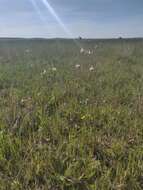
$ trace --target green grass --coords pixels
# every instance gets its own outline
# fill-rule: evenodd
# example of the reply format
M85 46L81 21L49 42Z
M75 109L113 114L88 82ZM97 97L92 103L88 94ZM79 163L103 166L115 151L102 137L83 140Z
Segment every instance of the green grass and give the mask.
M71 40L55 40L0 40L0 190L110 190L143 190L143 50L143 39L125 40L81 40L80 42L85 49L93 49L97 43L98 47L93 55L81 55L79 50ZM92 64L96 70L89 72L89 68ZM75 64L81 64L80 70L75 68ZM57 72L52 71L52 67L57 67ZM46 69L46 74L42 75L40 74ZM30 52L26 53L27 48Z

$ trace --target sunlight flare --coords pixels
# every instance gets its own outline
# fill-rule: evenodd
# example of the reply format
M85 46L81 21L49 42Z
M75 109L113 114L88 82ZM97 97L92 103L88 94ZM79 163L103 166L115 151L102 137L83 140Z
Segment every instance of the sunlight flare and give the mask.
M82 48L81 47L80 43L76 40L73 38L75 38L71 31L68 29L62 20L56 12L55 10L47 0L41 0L41 1L45 7L50 13L59 25L67 35L69 38L73 39L74 42L78 48ZM45 16L43 15L39 7L38 6L38 5L35 0L30 0L33 6L37 13L40 17L41 20L45 22L46 20Z

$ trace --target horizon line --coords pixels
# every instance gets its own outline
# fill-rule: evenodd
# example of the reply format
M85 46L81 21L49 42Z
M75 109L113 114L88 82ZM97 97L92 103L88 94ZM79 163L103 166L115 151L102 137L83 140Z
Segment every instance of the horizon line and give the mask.
M103 38L105 37L101 38L97 38L83 37L81 36L73 38L63 37L50 37L52 38L48 37L50 38L46 37L33 37L35 36L31 37L17 37L19 36L15 37L7 37L9 36L1 37L0 35L0 39L26 39L24 40L36 39L51 40L57 39L72 40L74 39L79 40L106 40L110 39L108 40L113 39L143 39L143 37L138 36L130 37L121 37L123 36L116 37L110 38L112 37L108 38L109 37L105 38L107 37Z

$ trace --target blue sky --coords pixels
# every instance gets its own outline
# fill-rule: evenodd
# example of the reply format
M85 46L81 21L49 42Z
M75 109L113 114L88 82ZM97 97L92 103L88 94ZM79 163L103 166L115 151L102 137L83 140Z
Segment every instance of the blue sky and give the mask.
M59 20L56 19L42 1L47 1L45 0L0 0L0 37L47 37L45 38L80 36L88 38L109 38L122 36L125 37L143 37L143 0L47 0L60 18ZM60 24L58 23L60 19Z

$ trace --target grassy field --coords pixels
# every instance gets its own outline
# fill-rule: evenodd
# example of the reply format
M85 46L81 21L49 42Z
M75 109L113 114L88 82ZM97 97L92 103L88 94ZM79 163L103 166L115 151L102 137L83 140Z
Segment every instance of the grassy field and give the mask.
M81 54L79 49L72 40L41 40L1 39L0 42L0 190L143 190L143 39L136 39L128 40L121 39L113 40L80 40L78 41L83 48L94 51L89 55ZM94 70L88 71L92 65ZM76 68L77 63L80 67Z

